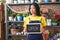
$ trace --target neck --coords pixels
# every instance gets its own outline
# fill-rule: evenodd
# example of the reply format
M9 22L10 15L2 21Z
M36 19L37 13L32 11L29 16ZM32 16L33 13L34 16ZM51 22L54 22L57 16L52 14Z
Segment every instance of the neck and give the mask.
M33 16L38 16L35 14L35 13L31 15Z
M32 16L38 16L34 14L33 14Z

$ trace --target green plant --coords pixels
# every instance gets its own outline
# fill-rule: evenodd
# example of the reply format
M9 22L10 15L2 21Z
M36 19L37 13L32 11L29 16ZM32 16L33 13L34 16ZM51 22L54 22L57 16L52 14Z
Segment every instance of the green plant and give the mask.
M52 20L53 23L57 23L58 20L54 18Z
M12 10L8 8L7 9L8 16L12 16Z
M30 13L23 13L23 17L26 17L30 15Z
M57 22L60 26L60 19L57 19Z
M23 16L23 14L17 14L17 16Z
M59 36L56 38L60 38L60 34Z
M51 31L49 34L49 38L53 37L54 35Z

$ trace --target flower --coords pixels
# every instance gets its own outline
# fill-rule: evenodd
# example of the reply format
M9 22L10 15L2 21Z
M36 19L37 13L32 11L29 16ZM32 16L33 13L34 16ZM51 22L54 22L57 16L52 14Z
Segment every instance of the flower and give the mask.
M56 14L55 17L56 19L60 19L60 14Z
M60 25L60 14L56 14L55 17L57 20L58 25Z

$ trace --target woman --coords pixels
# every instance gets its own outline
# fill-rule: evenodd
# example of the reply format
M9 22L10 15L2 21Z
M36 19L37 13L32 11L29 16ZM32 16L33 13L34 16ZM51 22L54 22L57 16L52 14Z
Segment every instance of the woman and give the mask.
M37 20L41 21L41 25L40 30L42 33L42 34L29 34L27 39L30 40L43 40L41 39L45 40L44 37L42 38L43 31L44 33L45 29L44 28L46 27L46 23L45 18L40 15L40 10L38 9L40 9L37 3L32 3L32 5L31 5L29 10L30 10L31 15L25 19L24 24L24 32L27 32L26 27L27 24L29 24L29 21L32 20Z

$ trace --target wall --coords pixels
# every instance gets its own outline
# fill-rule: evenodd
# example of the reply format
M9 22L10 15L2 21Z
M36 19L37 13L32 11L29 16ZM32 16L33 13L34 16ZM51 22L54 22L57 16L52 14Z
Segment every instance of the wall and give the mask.
M4 7L2 3L0 6L0 40L5 40L5 29L4 18Z

